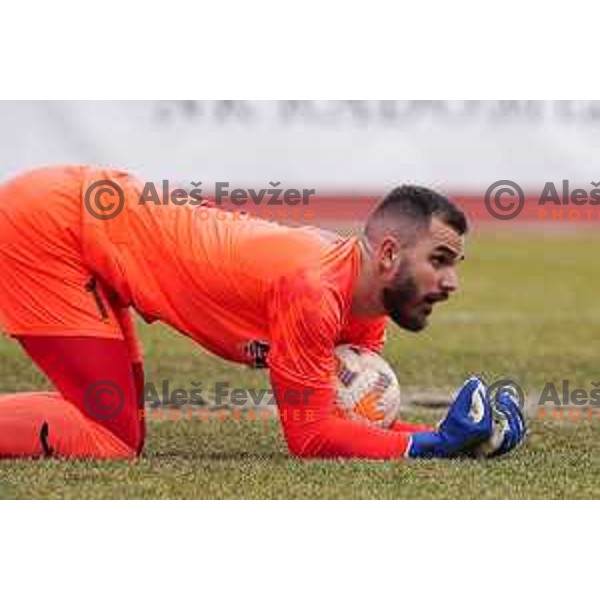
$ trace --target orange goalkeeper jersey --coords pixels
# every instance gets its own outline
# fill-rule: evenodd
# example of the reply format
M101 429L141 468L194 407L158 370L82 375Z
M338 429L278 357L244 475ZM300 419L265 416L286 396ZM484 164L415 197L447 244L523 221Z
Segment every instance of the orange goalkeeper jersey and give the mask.
M344 342L352 342L380 351L384 341L386 318L357 318L350 314L352 288L359 269L360 253L357 238L345 238L311 227L287 227L238 212L233 213L209 206L158 205L152 202L140 204L141 184L125 173L101 173L87 171L83 189L102 178L114 180L126 191L124 209L112 219L101 220L83 209L83 250L87 265L117 292L123 304L132 305L148 321L160 320L195 340L214 353L228 360L260 366L267 356L266 345L270 346L268 357L269 366L277 365L300 383L324 381L333 370L332 346Z

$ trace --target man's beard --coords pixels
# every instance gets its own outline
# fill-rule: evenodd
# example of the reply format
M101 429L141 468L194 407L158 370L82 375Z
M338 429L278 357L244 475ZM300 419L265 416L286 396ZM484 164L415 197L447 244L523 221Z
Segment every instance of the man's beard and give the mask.
M404 329L415 332L422 330L427 325L426 314L417 312L419 305L419 294L417 285L410 264L409 260L403 260L391 286L384 289L382 293L382 299L385 310L390 317L396 324Z

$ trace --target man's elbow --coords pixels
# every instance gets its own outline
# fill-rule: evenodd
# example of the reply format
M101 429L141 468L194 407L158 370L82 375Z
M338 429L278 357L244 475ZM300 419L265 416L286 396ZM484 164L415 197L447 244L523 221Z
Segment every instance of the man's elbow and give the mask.
M307 440L303 439L294 438L287 440L288 450L291 456L298 458L304 459L309 458L318 458L319 455Z
M291 434L288 432L286 436L287 444L289 453L294 457L303 459L314 458L323 458L332 457L327 441L326 433L318 429L307 432L302 432Z

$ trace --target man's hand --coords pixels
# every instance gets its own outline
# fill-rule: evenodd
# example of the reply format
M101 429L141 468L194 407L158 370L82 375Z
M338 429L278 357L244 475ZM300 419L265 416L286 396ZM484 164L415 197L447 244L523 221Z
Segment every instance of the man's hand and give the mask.
M526 427L525 420L516 395L510 388L501 388L491 401L493 425L493 431L491 436L473 450L473 455L477 457L492 458L510 452L522 442L526 434Z
M450 408L446 417L440 425L437 431L431 432L419 432L411 435L411 441L406 456L413 458L450 458L471 450L491 437L493 429L492 422L492 409L491 404L487 398L487 389L481 380L475 377L471 377L463 384Z

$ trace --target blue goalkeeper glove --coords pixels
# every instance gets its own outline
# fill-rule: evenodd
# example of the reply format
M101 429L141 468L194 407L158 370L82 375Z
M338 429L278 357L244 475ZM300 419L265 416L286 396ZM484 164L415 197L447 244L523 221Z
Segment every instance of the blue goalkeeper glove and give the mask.
M493 425L492 435L484 442L474 448L473 455L477 457L491 458L505 454L513 450L524 440L526 433L526 426L524 416L518 401L518 396L510 387L500 389L491 401Z
M492 434L492 411L491 404L487 397L487 389L481 380L475 377L471 377L463 385L459 391L445 418L435 432L418 432L411 435L411 440L406 455L411 458L451 458L471 449L488 439Z

